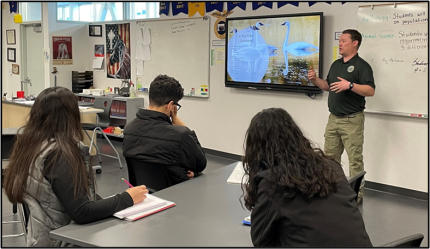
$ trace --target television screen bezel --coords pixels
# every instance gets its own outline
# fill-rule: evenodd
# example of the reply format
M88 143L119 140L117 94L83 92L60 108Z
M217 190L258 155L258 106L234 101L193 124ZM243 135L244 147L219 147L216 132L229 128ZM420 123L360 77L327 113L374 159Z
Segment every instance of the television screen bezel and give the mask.
M228 62L228 43L229 37L226 33L225 39L225 87L240 88L244 89L259 90L286 91L284 92L295 92L311 94L318 94L324 92L317 86L297 86L280 84L260 83L255 83L232 81L228 81L228 74L227 70ZM290 17L307 16L320 16L320 35L319 42L320 40L319 48L320 46L319 55L319 64L318 77L322 78L321 77L323 62L323 42L323 12L313 12L309 13L300 13L288 14L274 15L254 16L238 17L226 18L226 32L229 30L228 25L231 20L257 19L270 18Z

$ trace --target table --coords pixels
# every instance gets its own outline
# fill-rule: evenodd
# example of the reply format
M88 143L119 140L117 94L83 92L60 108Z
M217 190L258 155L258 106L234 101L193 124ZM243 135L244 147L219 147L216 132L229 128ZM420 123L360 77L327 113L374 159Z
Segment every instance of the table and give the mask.
M242 220L251 213L245 209L242 209L239 199L242 193L240 185L226 183L227 179L237 164L233 163L220 169L202 175L198 177L155 193L154 195L167 200L175 202L177 206L133 222L111 218L83 225L71 224L50 232L50 237L84 247L96 246L105 247L253 247L250 235L250 227L241 224Z

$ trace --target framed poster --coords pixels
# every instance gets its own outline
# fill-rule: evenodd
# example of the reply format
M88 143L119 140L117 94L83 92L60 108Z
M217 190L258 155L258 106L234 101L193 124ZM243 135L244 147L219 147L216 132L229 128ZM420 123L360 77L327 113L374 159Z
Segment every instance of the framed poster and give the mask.
M7 48L7 60L10 62L16 62L16 49L14 48Z
M126 79L131 79L131 70L130 33L130 23L124 24L105 24L106 32L106 54L107 74L107 78Z
M52 36L53 42L52 41L53 46L53 54L52 52L53 65L72 65L73 63L72 50L72 37L70 36L62 37L58 36Z
M15 30L6 30L6 32L7 44L10 45L16 44L16 39Z
M102 25L89 25L89 36L103 37L102 36Z
M12 73L15 74L19 74L19 65L17 64L12 64Z

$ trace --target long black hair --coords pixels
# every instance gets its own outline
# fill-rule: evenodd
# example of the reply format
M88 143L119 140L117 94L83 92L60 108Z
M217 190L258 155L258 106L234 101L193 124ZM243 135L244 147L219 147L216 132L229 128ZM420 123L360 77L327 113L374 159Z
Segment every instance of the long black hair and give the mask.
M308 199L315 197L322 197L326 196L331 192L337 192L337 185L334 172L331 164L336 163L332 159L325 156L321 149L313 147L311 141L307 139L287 111L280 108L270 108L262 111L254 116L247 131L245 141L245 154L243 158L243 165L246 177L248 175L248 184L241 183L246 209L251 210L255 204L257 191L257 175L260 171L267 170L267 174L265 178L272 182L271 192L280 191L287 197L292 197L298 194L302 194Z
M44 170L50 170L58 165L58 162L65 160L71 167L71 175L74 185L74 194L76 199L79 192L89 194L89 179L93 179L92 170L87 171L78 143L83 137L80 122L80 115L77 97L69 89L62 87L52 87L44 90L37 97L30 111L27 123L26 123L22 132L18 132L17 139L13 147L10 159L10 163L5 171L5 176L4 183L5 192L11 203L23 203L23 196L26 189L26 185L30 167L34 166L35 161L40 154L54 143L56 144L54 148L49 154L50 160L46 160Z

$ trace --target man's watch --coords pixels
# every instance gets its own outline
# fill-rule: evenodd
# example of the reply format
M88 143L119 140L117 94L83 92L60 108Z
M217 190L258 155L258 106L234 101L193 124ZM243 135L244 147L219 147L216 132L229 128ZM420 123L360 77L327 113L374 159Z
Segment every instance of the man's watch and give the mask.
M354 87L354 83L350 82L349 89L350 90Z

